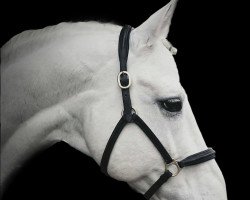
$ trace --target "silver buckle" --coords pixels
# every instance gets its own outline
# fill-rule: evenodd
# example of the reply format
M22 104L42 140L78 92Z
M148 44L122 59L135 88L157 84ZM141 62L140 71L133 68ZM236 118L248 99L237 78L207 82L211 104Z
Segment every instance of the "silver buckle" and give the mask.
M131 86L131 82L130 75L127 71L121 71L118 75L117 79L119 87L122 89L126 89L130 87ZM122 74L126 74L128 77L128 82L129 80L128 85L124 86L123 87L120 81L120 78Z
M165 171L169 170L170 172L172 173L172 177L174 177L178 175L180 173L181 169L177 161L175 160L172 161L172 162L168 164L166 162L165 165ZM169 168L171 166L175 166L175 171L174 172L170 171Z

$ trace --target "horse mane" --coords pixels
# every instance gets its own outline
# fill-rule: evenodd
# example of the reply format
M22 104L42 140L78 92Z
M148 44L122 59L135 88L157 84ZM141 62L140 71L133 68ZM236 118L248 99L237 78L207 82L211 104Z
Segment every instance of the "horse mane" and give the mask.
M1 47L1 60L2 64L6 64L19 58L25 55L28 53L38 49L49 43L54 41L60 39L76 35L77 34L82 34L87 31L95 31L102 32L107 31L112 33L120 27L116 24L110 23L106 23L94 21L86 21L84 22L63 22L56 25L48 26L44 28L35 30L27 30L20 33L13 37Z

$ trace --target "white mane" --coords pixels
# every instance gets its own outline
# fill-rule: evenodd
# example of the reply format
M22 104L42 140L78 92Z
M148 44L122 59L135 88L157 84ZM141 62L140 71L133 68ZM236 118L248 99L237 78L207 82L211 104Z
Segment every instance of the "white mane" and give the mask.
M63 40L67 38L73 37L76 35L94 31L104 35L104 32L108 32L112 33L119 28L119 26L111 23L102 23L94 21L89 21L87 22L73 22L75 23L67 22L63 22L56 25L46 27L41 29L24 31L10 39L7 43L2 46L1 51L1 60L3 64L9 63L10 62L14 62L18 59L33 51L38 49L47 44L55 41L56 40Z

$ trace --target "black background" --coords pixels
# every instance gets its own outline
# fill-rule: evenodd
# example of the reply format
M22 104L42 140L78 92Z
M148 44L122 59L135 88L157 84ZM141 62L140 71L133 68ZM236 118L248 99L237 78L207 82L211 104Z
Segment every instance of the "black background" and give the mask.
M187 1L181 0L178 4L172 23L169 39L178 49L178 53L175 57L180 74L181 82L187 93L198 124L208 146L213 147L217 152L217 161L224 174L226 180L229 200L239 198L237 191L236 179L237 173L232 173L233 168L232 157L238 157L234 147L239 145L234 136L239 132L234 120L239 117L234 109L238 106L232 98L232 93L238 90L231 78L236 76L234 54L231 40L236 24L232 15L232 5L222 1L212 4L206 1L192 0ZM142 199L144 198L133 191L125 184L106 177L99 172L99 167L90 159L63 143L59 143L31 159L16 177L5 194L5 199L35 199L39 198L50 199ZM10 13L7 9L2 16L1 46L13 36L26 29L36 29L66 21L77 21L94 20L119 23L120 25L129 24L135 27L141 24L152 14L169 1L146 1L137 4L136 1L96 2L86 2L76 3L71 1L54 5L44 2L24 3L16 4Z

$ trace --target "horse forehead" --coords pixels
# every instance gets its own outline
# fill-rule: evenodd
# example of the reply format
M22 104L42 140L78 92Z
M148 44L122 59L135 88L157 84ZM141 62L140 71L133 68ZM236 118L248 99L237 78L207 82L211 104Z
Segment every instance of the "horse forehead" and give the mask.
M179 76L177 67L173 57L169 51L165 48L163 46L158 45L152 52L141 55L140 58L136 58L136 56L131 60L135 59L131 67L131 69L132 73L136 75L137 79L145 82L172 83L179 83Z

